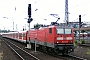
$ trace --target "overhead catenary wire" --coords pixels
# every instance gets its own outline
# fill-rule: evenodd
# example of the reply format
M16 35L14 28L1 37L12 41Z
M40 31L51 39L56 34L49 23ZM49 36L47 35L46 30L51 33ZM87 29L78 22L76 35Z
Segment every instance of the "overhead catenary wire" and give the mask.
M78 4L74 6L69 8L69 10L74 9L72 8L78 7L85 4L90 3L88 1L80 4ZM19 16L15 18L18 18L24 14L24 12L25 12L27 11L23 11L22 13L18 15ZM41 1L42 0L37 0L39 1L35 1L32 5L34 5ZM11 5L12 7L13 4L8 1L4 0L2 1L4 1ZM72 14L78 14L76 13L69 13ZM60 13L64 13L66 12L62 12Z
M78 4L75 6L70 7L69 9L73 9L83 5L89 3L87 0L86 2L79 4ZM19 14L18 15L18 16L14 18L17 19L25 13L26 11L25 10ZM37 4L37 3L42 1L38 0L39 1L36 0L34 4L33 2L33 5ZM49 16L49 14L47 14L47 16L40 17L40 19L44 19L44 18ZM10 3L11 6L12 4L11 3L7 1L5 0L8 4ZM72 13L69 14L78 14L76 13L70 12ZM60 11L63 13L65 12ZM17 10L17 7L16 8Z

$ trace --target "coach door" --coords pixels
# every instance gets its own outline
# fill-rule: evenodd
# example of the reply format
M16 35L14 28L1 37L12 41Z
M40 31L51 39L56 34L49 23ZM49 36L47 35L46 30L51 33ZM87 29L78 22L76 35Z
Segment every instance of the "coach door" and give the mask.
M49 28L48 38L48 42L52 45L54 43L54 39L53 28Z

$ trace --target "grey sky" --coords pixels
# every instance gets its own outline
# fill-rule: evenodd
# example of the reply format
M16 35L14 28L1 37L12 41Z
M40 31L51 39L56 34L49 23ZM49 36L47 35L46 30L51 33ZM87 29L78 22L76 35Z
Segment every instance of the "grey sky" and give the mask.
M58 14L60 17L61 18L59 22L58 20L59 24L60 22L64 22L65 12L64 14L65 10L65 0L0 0L0 28L3 29L4 29L5 26L5 29L8 29L12 30L13 28L12 24L13 25L12 21L13 22L14 20L15 27L14 27L16 31L16 23L17 25L18 30L22 30L23 26L25 26L25 23L27 27L27 20L23 18L28 18L27 16L27 12L28 4L30 4L31 2L32 6L32 18L35 20L31 22L31 26L32 28L34 24L37 23L50 24L51 21L55 21L57 20L56 18L49 15L50 14ZM78 15L80 14L82 15L82 19L83 23L85 21L87 21L85 22L90 21L90 17L89 19L90 13L90 4L89 0L68 0L69 4L67 5L69 5L68 10L69 8L69 14L70 12L69 17L69 21L78 21ZM3 17L8 17L8 19L2 18ZM36 12L35 9L38 9ZM16 10L15 12L15 8L16 6ZM43 19L47 19L46 21ZM12 17L14 18L11 18Z

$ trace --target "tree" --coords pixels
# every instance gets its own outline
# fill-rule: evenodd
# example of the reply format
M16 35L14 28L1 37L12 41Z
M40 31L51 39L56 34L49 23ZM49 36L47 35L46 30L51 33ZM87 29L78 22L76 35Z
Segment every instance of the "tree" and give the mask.
M35 30L36 29L39 29L40 27L40 23L39 25L38 23L34 25Z
M38 23L34 25L35 30L36 29L40 29L38 28L43 27L43 24L38 24Z
M86 30L81 30L81 33L84 33L85 31Z

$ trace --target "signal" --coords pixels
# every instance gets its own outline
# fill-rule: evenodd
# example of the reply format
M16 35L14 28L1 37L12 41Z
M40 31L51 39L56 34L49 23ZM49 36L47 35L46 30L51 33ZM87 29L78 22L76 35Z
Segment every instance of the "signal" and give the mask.
M31 19L30 17L27 22L29 23L33 21L32 17Z
M79 15L79 23L81 23L81 15Z
M28 15L30 19L31 16L31 4L28 4Z
M81 21L81 15L79 15L79 21L80 29L82 25L80 24L82 24Z

